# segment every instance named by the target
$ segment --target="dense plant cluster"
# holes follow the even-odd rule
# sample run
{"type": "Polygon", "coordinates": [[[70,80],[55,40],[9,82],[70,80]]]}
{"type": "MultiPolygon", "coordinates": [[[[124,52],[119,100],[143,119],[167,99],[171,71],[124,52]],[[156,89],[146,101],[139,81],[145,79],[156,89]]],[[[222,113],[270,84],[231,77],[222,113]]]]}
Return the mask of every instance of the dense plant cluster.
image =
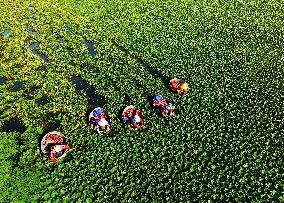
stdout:
{"type": "Polygon", "coordinates": [[[206,2],[121,0],[117,1],[75,0],[62,0],[28,1],[6,1],[1,7],[0,40],[0,125],[2,129],[0,133],[1,160],[0,199],[6,201],[93,202],[94,200],[104,202],[151,202],[250,201],[283,201],[283,101],[284,97],[283,44],[283,6],[275,2],[263,3],[252,1],[245,3],[235,1],[224,3],[216,1],[206,2]],[[72,149],[65,161],[56,166],[40,153],[39,144],[40,137],[50,130],[58,130],[64,134],[72,149]],[[98,136],[88,125],[86,120],[89,110],[100,105],[109,112],[112,120],[112,136],[98,136]],[[146,130],[138,132],[123,128],[120,121],[121,111],[128,102],[141,108],[144,116],[146,130]],[[167,97],[177,106],[174,119],[164,119],[155,113],[148,100],[155,92],[167,97]],[[174,94],[165,86],[167,80],[174,77],[182,78],[189,82],[191,91],[186,97],[174,94]]]}

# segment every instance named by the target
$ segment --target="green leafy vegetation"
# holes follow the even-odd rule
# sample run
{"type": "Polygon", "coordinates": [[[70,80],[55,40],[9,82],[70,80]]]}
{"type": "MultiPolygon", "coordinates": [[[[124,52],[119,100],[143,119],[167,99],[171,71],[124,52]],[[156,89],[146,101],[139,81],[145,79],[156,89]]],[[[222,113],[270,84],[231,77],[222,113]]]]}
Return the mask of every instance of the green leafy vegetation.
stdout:
{"type": "Polygon", "coordinates": [[[251,201],[259,202],[274,201],[283,201],[283,112],[284,107],[283,32],[283,3],[272,1],[178,1],[110,0],[106,1],[92,0],[28,1],[14,0],[1,3],[0,40],[0,124],[2,130],[0,134],[0,174],[0,198],[3,202],[36,201],[59,202],[154,202],[251,201]],[[72,149],[65,161],[57,165],[52,163],[39,151],[39,138],[51,129],[64,133],[72,149]],[[98,105],[108,111],[112,120],[112,136],[98,136],[88,125],[86,118],[87,112],[98,105]],[[123,128],[120,121],[121,111],[125,106],[127,98],[142,110],[145,122],[145,131],[137,132],[123,128]],[[165,120],[154,112],[147,98],[156,93],[168,97],[177,108],[174,119],[165,120]],[[174,77],[182,78],[190,84],[191,93],[186,96],[173,94],[165,85],[166,80],[174,77]]]}

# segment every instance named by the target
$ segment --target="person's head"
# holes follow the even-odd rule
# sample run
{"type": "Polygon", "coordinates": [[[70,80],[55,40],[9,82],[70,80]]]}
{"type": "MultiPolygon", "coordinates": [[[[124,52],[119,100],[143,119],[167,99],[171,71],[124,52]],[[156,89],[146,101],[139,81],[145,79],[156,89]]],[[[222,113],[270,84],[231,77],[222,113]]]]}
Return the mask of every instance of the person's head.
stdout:
{"type": "Polygon", "coordinates": [[[53,151],[54,155],[55,158],[59,158],[60,157],[65,153],[66,149],[64,146],[65,145],[57,145],[53,146],[51,150],[53,151]]]}
{"type": "Polygon", "coordinates": [[[154,100],[157,100],[155,101],[160,102],[163,98],[161,95],[157,94],[154,95],[154,100]]]}
{"type": "Polygon", "coordinates": [[[55,148],[53,147],[57,145],[54,143],[48,143],[45,147],[45,151],[48,153],[46,154],[50,154],[52,149],[55,148]]]}
{"type": "Polygon", "coordinates": [[[174,79],[173,79],[171,83],[174,88],[176,88],[178,85],[179,84],[176,78],[174,79]]]}
{"type": "Polygon", "coordinates": [[[106,113],[104,112],[101,113],[101,118],[106,118],[106,113]]]}
{"type": "Polygon", "coordinates": [[[100,109],[95,109],[93,112],[93,116],[98,117],[104,112],[100,109]]]}
{"type": "Polygon", "coordinates": [[[132,116],[132,111],[133,110],[129,109],[125,112],[125,116],[130,117],[132,116]]]}

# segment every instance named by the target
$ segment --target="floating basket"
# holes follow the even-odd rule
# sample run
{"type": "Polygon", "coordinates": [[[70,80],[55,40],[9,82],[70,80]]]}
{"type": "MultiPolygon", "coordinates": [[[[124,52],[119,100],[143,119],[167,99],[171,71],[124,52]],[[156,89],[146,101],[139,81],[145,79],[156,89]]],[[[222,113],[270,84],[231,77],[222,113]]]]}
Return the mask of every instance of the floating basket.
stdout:
{"type": "Polygon", "coordinates": [[[123,125],[125,126],[127,125],[130,129],[141,130],[144,124],[143,117],[142,119],[142,114],[141,110],[132,105],[130,105],[125,108],[122,113],[122,117],[123,125]]]}
{"type": "Polygon", "coordinates": [[[180,79],[174,78],[175,79],[171,79],[169,83],[170,88],[175,92],[179,94],[181,94],[185,95],[189,93],[189,88],[187,83],[180,79]]]}
{"type": "Polygon", "coordinates": [[[153,107],[157,113],[163,116],[163,117],[167,117],[168,116],[173,117],[174,114],[173,111],[175,107],[173,106],[171,101],[169,99],[162,96],[158,94],[155,94],[153,97],[153,107]]]}
{"type": "Polygon", "coordinates": [[[110,130],[110,121],[111,123],[110,117],[106,111],[102,108],[100,107],[96,107],[89,115],[89,124],[92,128],[97,130],[97,131],[99,134],[101,130],[110,130]]]}
{"type": "Polygon", "coordinates": [[[41,143],[41,150],[44,154],[48,155],[53,162],[58,162],[59,159],[65,156],[66,156],[66,152],[70,150],[70,148],[66,143],[65,137],[62,133],[55,131],[53,131],[48,133],[42,138],[41,143]]]}

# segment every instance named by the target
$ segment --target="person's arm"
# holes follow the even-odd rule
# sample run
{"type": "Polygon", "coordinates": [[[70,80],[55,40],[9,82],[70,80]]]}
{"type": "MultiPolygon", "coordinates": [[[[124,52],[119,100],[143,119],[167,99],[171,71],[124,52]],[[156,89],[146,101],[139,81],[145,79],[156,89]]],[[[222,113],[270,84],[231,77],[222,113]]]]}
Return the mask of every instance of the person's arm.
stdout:
{"type": "Polygon", "coordinates": [[[97,118],[96,120],[96,116],[95,118],[94,116],[90,118],[90,124],[91,128],[94,128],[94,123],[95,125],[97,118]]]}
{"type": "Polygon", "coordinates": [[[66,151],[69,151],[70,149],[69,145],[65,145],[64,147],[66,151]]]}
{"type": "Polygon", "coordinates": [[[141,128],[136,122],[133,124],[135,128],[140,129],[141,128]]]}
{"type": "Polygon", "coordinates": [[[127,117],[125,116],[124,115],[122,119],[123,125],[124,128],[126,125],[127,117]]]}
{"type": "Polygon", "coordinates": [[[140,121],[141,125],[144,125],[144,121],[143,121],[142,117],[140,117],[140,121]]]}
{"type": "Polygon", "coordinates": [[[50,160],[55,163],[59,161],[55,158],[55,153],[57,153],[53,150],[51,150],[50,155],[50,160]]]}
{"type": "Polygon", "coordinates": [[[156,100],[153,104],[153,106],[157,107],[158,105],[159,107],[159,104],[156,100]]]}

